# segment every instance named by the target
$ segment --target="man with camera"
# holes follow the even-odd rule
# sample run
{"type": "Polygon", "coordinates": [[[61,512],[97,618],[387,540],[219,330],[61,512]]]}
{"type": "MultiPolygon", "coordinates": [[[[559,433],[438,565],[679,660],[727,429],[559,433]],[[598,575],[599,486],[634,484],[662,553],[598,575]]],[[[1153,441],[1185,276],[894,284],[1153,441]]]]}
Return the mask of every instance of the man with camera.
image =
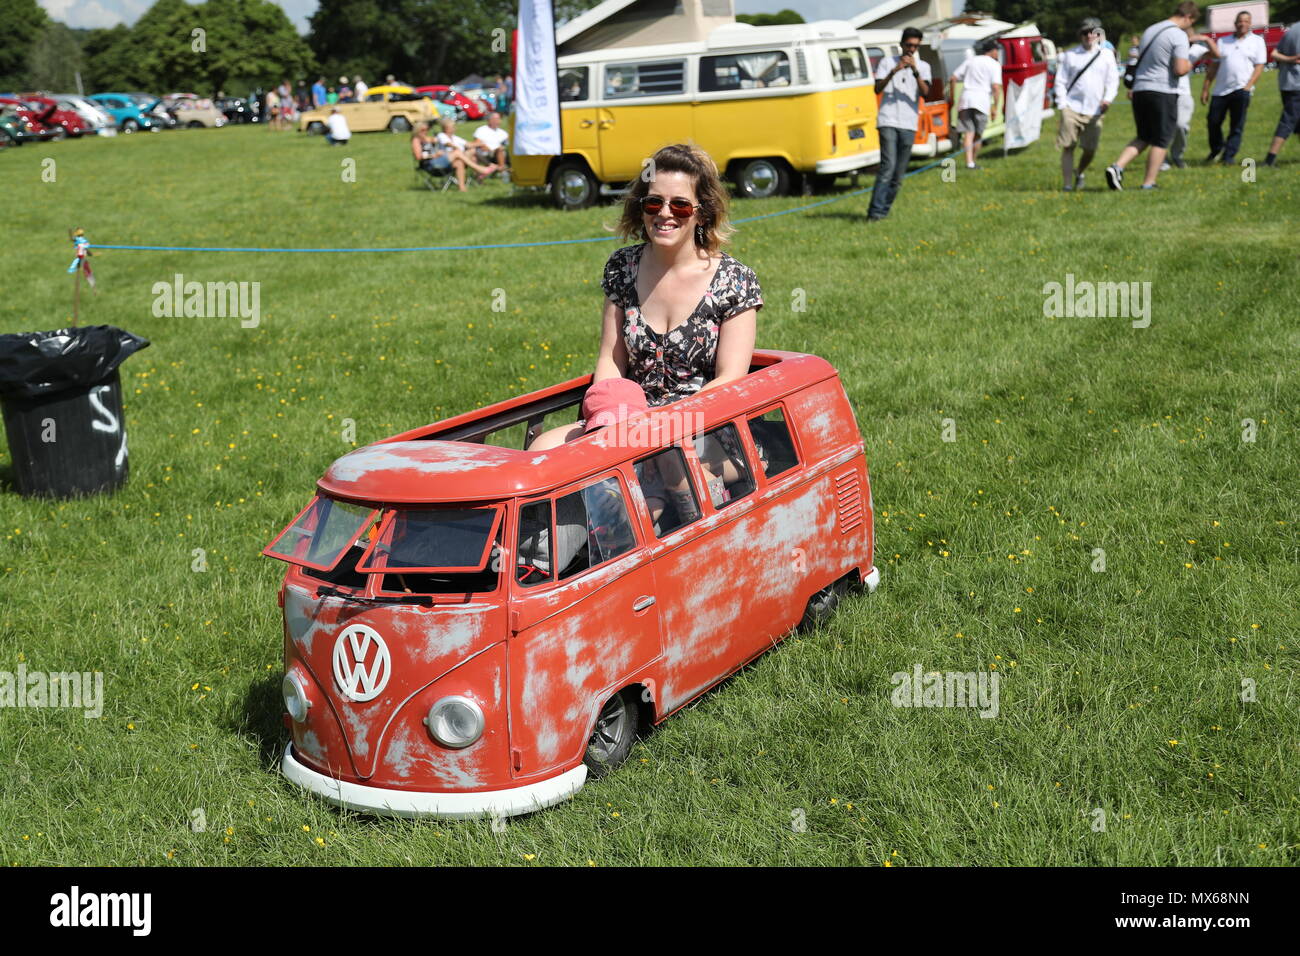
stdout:
{"type": "Polygon", "coordinates": [[[881,158],[868,213],[868,222],[879,221],[887,216],[906,173],[918,126],[920,105],[928,93],[932,69],[918,55],[922,34],[918,28],[908,27],[902,32],[900,57],[884,56],[878,64],[875,75],[875,92],[882,95],[877,120],[881,158]]]}
{"type": "Polygon", "coordinates": [[[1091,16],[1083,20],[1079,28],[1080,44],[1064,52],[1060,57],[1054,83],[1054,94],[1060,117],[1056,145],[1062,150],[1061,163],[1064,191],[1082,189],[1086,169],[1091,162],[1099,145],[1103,118],[1118,90],[1118,69],[1113,53],[1101,44],[1103,29],[1100,20],[1091,16]],[[1076,146],[1082,149],[1077,171],[1074,165],[1074,153],[1076,146]]]}

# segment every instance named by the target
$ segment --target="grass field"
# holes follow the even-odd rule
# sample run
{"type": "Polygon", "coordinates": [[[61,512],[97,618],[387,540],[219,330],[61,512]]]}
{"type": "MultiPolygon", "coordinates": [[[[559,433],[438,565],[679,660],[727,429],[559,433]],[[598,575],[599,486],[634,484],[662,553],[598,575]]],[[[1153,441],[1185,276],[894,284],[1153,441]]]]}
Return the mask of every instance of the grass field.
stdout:
{"type": "MultiPolygon", "coordinates": [[[[257,552],[301,508],[326,465],[351,447],[340,435],[351,418],[359,444],[591,370],[598,337],[601,265],[616,243],[452,252],[335,254],[104,252],[94,260],[100,292],[82,299],[82,322],[120,325],[153,341],[124,366],[132,477],[117,496],[56,503],[19,499],[0,456],[0,670],[104,671],[106,703],[100,720],[64,710],[0,709],[0,862],[16,865],[83,864],[870,864],[1294,865],[1300,861],[1297,470],[1300,143],[1250,183],[1239,170],[1204,166],[1204,109],[1198,107],[1191,167],[1164,173],[1159,194],[1107,193],[1101,171],[1133,130],[1128,108],[1115,111],[1086,193],[1060,193],[1051,120],[1038,144],[948,182],[934,169],[907,180],[890,219],[867,228],[867,194],[740,226],[730,249],[763,283],[758,346],[816,352],[838,367],[860,422],[872,471],[882,588],[846,603],[827,626],[791,639],[640,742],[627,765],[563,805],[507,824],[388,822],[337,812],[281,780],[279,565],[257,552]],[[890,675],[918,664],[927,670],[1000,672],[1000,713],[892,707],[890,675]],[[261,325],[248,329],[233,318],[155,318],[152,286],[180,274],[187,280],[260,282],[261,325]],[[1079,280],[1150,283],[1151,322],[1045,315],[1045,283],[1079,280]]],[[[296,134],[237,128],[21,148],[0,155],[7,205],[0,332],[60,327],[71,313],[68,228],[82,225],[95,243],[291,247],[466,245],[604,236],[615,207],[562,215],[536,196],[493,183],[464,195],[416,190],[404,139],[372,133],[339,150],[296,134]],[[355,183],[342,180],[342,160],[355,159],[355,183]]],[[[1240,156],[1262,159],[1278,113],[1276,81],[1264,77],[1240,156]]],[[[737,218],[796,207],[813,199],[734,203],[737,218]]]]}

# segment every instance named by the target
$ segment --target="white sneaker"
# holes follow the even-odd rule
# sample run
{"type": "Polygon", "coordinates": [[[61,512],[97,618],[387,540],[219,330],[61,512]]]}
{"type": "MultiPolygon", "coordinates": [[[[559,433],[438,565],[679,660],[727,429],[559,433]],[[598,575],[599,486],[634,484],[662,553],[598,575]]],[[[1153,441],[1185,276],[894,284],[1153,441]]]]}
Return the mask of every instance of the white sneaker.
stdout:
{"type": "Polygon", "coordinates": [[[1085,179],[1085,173],[1078,173],[1075,178],[1074,187],[1075,190],[1083,190],[1085,179]]]}
{"type": "Polygon", "coordinates": [[[1170,163],[1166,161],[1165,163],[1164,161],[1160,167],[1160,171],[1168,171],[1171,167],[1170,163]]]}

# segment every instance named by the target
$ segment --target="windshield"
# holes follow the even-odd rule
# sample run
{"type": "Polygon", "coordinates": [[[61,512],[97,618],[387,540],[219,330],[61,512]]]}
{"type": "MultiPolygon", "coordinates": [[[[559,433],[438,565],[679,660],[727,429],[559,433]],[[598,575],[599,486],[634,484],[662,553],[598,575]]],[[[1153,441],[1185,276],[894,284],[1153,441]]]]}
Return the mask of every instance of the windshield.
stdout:
{"type": "Polygon", "coordinates": [[[263,552],[271,557],[318,570],[329,571],[336,565],[343,554],[373,522],[377,510],[317,496],[263,552]]]}
{"type": "Polygon", "coordinates": [[[481,571],[487,565],[489,548],[501,519],[501,508],[474,508],[398,509],[390,512],[385,518],[371,552],[356,566],[359,571],[446,572],[462,572],[481,571]]]}

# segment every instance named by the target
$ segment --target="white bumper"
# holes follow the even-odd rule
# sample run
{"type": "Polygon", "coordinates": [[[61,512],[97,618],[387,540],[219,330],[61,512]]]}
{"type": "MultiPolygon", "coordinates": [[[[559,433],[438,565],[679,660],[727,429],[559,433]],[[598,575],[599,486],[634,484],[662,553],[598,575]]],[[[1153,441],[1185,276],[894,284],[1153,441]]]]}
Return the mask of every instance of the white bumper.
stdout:
{"type": "Polygon", "coordinates": [[[815,173],[819,175],[843,173],[879,164],[880,160],[879,150],[828,160],[818,161],[815,165],[815,173]]]}
{"type": "Polygon", "coordinates": [[[870,594],[876,590],[880,581],[880,572],[878,568],[873,566],[871,570],[865,578],[864,582],[870,594]]]}
{"type": "Polygon", "coordinates": [[[505,817],[540,810],[560,802],[578,791],[586,781],[587,767],[582,765],[547,780],[509,789],[472,793],[436,793],[396,790],[351,783],[322,774],[296,761],[291,742],[286,748],[280,769],[287,779],[339,806],[386,816],[421,818],[465,819],[492,816],[505,817]]]}

